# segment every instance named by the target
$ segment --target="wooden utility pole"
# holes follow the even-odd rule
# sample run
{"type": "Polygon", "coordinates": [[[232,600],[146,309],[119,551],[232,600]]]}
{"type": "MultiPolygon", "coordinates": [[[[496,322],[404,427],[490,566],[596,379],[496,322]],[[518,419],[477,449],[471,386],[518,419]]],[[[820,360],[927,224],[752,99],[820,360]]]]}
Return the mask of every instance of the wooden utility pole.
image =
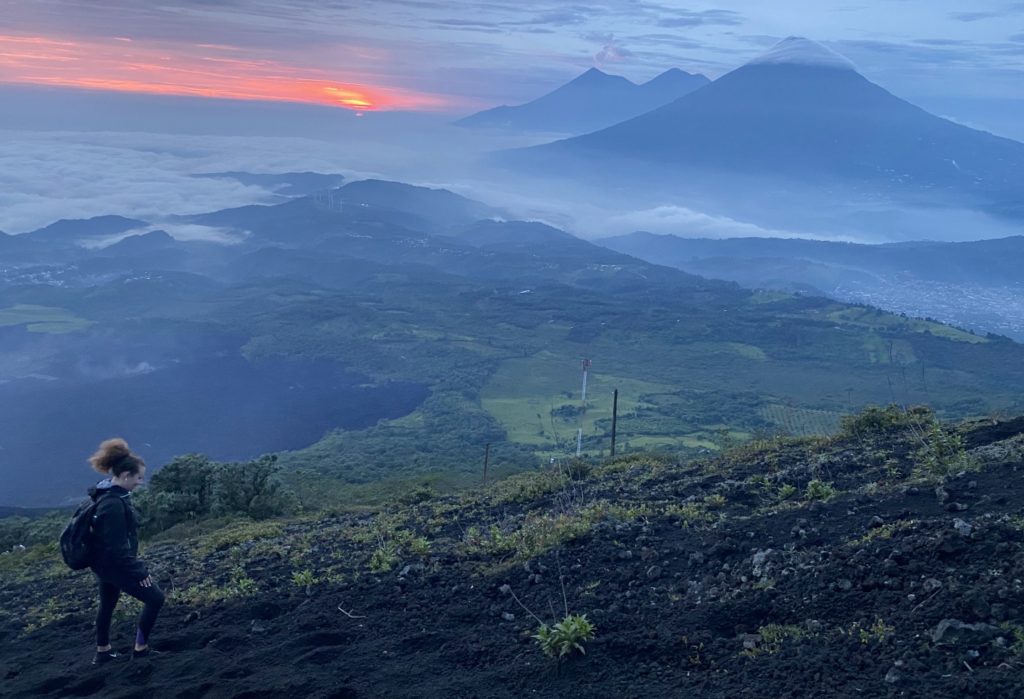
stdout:
{"type": "Polygon", "coordinates": [[[487,483],[488,471],[489,457],[490,443],[487,443],[485,449],[485,456],[483,472],[483,483],[485,487],[487,483]]]}
{"type": "Polygon", "coordinates": [[[615,455],[616,432],[617,422],[617,408],[618,390],[615,388],[613,395],[613,407],[611,440],[610,457],[615,455]]]}

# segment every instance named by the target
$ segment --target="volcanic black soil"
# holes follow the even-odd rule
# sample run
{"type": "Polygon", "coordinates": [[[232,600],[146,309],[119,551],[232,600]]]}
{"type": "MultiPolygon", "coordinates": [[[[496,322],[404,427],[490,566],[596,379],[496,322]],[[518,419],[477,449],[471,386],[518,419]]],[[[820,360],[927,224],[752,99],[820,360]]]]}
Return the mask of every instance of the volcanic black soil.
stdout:
{"type": "MultiPolygon", "coordinates": [[[[1024,698],[1024,420],[974,422],[944,432],[907,421],[872,419],[849,425],[843,436],[818,440],[767,439],[713,459],[687,463],[640,455],[515,478],[472,496],[426,499],[410,496],[387,512],[329,514],[284,522],[237,524],[186,540],[154,540],[143,553],[170,596],[155,633],[154,646],[165,653],[155,658],[91,668],[92,582],[87,574],[68,574],[46,556],[29,551],[4,554],[0,592],[0,695],[14,697],[445,697],[921,697],[1024,698]],[[587,615],[597,629],[584,654],[557,663],[543,655],[531,636],[540,624],[524,607],[549,624],[569,612],[587,615]]],[[[136,608],[124,604],[113,630],[117,649],[128,650],[136,608]]]]}

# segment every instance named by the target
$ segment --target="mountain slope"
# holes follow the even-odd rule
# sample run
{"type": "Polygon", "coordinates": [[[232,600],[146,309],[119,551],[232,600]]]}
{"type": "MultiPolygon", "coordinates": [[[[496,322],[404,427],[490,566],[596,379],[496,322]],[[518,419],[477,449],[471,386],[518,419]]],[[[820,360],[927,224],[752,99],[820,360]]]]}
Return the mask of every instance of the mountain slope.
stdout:
{"type": "Polygon", "coordinates": [[[373,179],[352,182],[338,189],[312,196],[295,198],[282,204],[270,205],[251,205],[186,217],[181,220],[202,225],[227,228],[253,235],[253,244],[281,243],[301,246],[316,244],[320,239],[333,235],[350,225],[357,224],[376,230],[375,235],[383,237],[394,236],[399,230],[443,232],[468,225],[480,219],[502,216],[504,212],[446,190],[373,179]]]}
{"type": "Polygon", "coordinates": [[[868,403],[927,402],[945,414],[958,416],[1015,408],[1024,392],[1024,348],[1009,341],[821,299],[759,294],[617,253],[535,222],[475,219],[486,206],[444,192],[382,182],[354,188],[340,208],[314,196],[274,206],[224,210],[187,220],[250,233],[213,256],[197,244],[175,245],[174,265],[188,271],[201,259],[203,275],[130,268],[132,258],[94,258],[110,276],[82,276],[80,261],[61,269],[60,285],[20,278],[0,286],[0,334],[4,338],[0,398],[7,424],[19,426],[4,443],[4,460],[45,464],[53,478],[42,484],[22,469],[11,468],[17,483],[0,494],[0,504],[46,503],[77,494],[90,476],[78,457],[95,446],[87,435],[115,431],[132,418],[130,441],[150,444],[156,460],[202,448],[223,459],[250,458],[272,448],[313,505],[334,497],[361,499],[382,480],[444,478],[456,483],[479,477],[469,455],[490,446],[491,467],[507,474],[575,450],[577,429],[587,454],[607,449],[613,391],[619,389],[619,444],[694,454],[767,429],[819,434],[834,429],[841,413],[868,403]],[[252,408],[253,433],[209,431],[208,418],[236,400],[252,408]],[[372,391],[386,409],[371,411],[373,402],[322,389],[343,372],[359,392],[372,391]],[[580,358],[593,359],[586,411],[577,400],[580,358]],[[196,401],[211,385],[226,386],[217,401],[196,401]],[[99,392],[112,412],[83,408],[99,392]],[[55,432],[76,437],[53,442],[39,436],[55,432]],[[249,381],[271,373],[282,380],[249,381]]]}
{"type": "Polygon", "coordinates": [[[315,172],[293,172],[266,174],[238,171],[228,171],[196,174],[191,177],[214,179],[229,179],[234,180],[244,185],[264,187],[270,189],[276,194],[290,197],[303,196],[341,186],[345,180],[344,176],[337,174],[327,174],[315,172]]]}
{"type": "MultiPolygon", "coordinates": [[[[0,555],[0,635],[5,696],[181,696],[251,697],[302,696],[347,699],[370,697],[660,697],[825,696],[843,699],[899,695],[952,699],[1012,699],[1024,694],[1021,660],[1024,546],[1020,515],[1024,502],[1024,419],[941,427],[926,413],[875,410],[849,421],[846,432],[829,440],[766,440],[718,457],[689,461],[633,454],[564,472],[545,468],[457,498],[432,498],[421,490],[408,493],[380,512],[329,512],[292,520],[238,521],[212,531],[183,529],[148,543],[143,554],[169,598],[152,639],[161,654],[150,674],[136,667],[118,673],[88,665],[95,593],[92,577],[55,568],[52,551],[42,548],[0,555]],[[560,664],[544,656],[532,637],[542,622],[551,625],[568,613],[585,614],[595,627],[595,636],[560,664]],[[923,470],[930,441],[957,439],[972,471],[949,475],[923,470]]],[[[131,646],[133,619],[118,617],[112,640],[118,650],[131,646]]]]}
{"type": "Polygon", "coordinates": [[[40,229],[25,234],[33,240],[51,243],[72,243],[86,238],[117,234],[130,230],[144,227],[148,225],[145,221],[112,215],[106,215],[87,219],[61,220],[40,229]]]}
{"type": "Polygon", "coordinates": [[[701,87],[710,82],[705,76],[686,73],[678,69],[671,69],[639,86],[620,76],[612,76],[593,67],[565,85],[544,96],[520,106],[501,106],[474,114],[456,122],[459,126],[501,128],[513,130],[570,133],[584,133],[608,126],[654,109],[701,87]]]}
{"type": "Polygon", "coordinates": [[[1024,144],[965,127],[930,114],[875,85],[855,71],[849,63],[807,39],[790,38],[768,54],[737,69],[701,89],[656,110],[598,132],[511,153],[509,160],[522,166],[540,166],[579,171],[601,158],[603,171],[615,171],[620,178],[647,170],[664,174],[674,170],[682,177],[698,172],[793,179],[826,187],[840,185],[888,196],[976,206],[1004,214],[1020,213],[1022,199],[1019,183],[1024,176],[1024,144]]]}

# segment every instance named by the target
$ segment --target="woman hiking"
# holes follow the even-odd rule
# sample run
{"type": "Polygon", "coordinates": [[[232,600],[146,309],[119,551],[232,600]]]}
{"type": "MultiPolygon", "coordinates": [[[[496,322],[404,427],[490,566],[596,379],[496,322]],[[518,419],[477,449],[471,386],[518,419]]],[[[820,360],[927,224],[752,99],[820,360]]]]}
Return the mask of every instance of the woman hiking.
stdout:
{"type": "Polygon", "coordinates": [[[132,658],[142,658],[158,652],[149,649],[149,637],[164,600],[164,595],[152,578],[145,565],[137,558],[138,544],[138,519],[130,501],[130,493],[143,482],[146,466],[142,459],[132,452],[123,438],[105,440],[89,459],[93,469],[109,477],[88,490],[90,497],[97,502],[92,524],[92,556],[90,567],[98,579],[99,605],[96,621],[96,652],[92,664],[103,664],[121,657],[110,645],[109,634],[113,612],[122,591],[142,602],[144,607],[139,619],[132,658]]]}

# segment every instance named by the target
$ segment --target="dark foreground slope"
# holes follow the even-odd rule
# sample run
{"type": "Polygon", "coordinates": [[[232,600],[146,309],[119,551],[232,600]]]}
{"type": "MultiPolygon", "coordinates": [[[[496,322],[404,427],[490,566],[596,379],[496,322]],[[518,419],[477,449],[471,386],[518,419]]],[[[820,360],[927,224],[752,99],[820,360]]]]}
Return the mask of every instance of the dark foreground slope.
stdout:
{"type": "MultiPolygon", "coordinates": [[[[574,482],[549,472],[517,477],[472,498],[422,501],[377,514],[345,515],[221,530],[195,541],[154,543],[145,551],[171,595],[156,640],[166,655],[109,669],[90,669],[91,586],[85,576],[66,576],[47,563],[3,556],[0,680],[4,696],[205,697],[809,697],[1019,697],[1024,695],[1024,587],[1024,419],[961,426],[958,440],[927,420],[877,412],[863,415],[832,440],[777,440],[748,446],[714,461],[680,464],[643,455],[612,460],[574,482]],[[593,619],[598,631],[586,654],[556,668],[530,640],[537,624],[513,599],[512,592],[544,620],[568,607],[593,619]],[[972,468],[944,478],[940,471],[972,468]]],[[[115,621],[115,645],[127,647],[133,624],[127,612],[115,621]]]]}

